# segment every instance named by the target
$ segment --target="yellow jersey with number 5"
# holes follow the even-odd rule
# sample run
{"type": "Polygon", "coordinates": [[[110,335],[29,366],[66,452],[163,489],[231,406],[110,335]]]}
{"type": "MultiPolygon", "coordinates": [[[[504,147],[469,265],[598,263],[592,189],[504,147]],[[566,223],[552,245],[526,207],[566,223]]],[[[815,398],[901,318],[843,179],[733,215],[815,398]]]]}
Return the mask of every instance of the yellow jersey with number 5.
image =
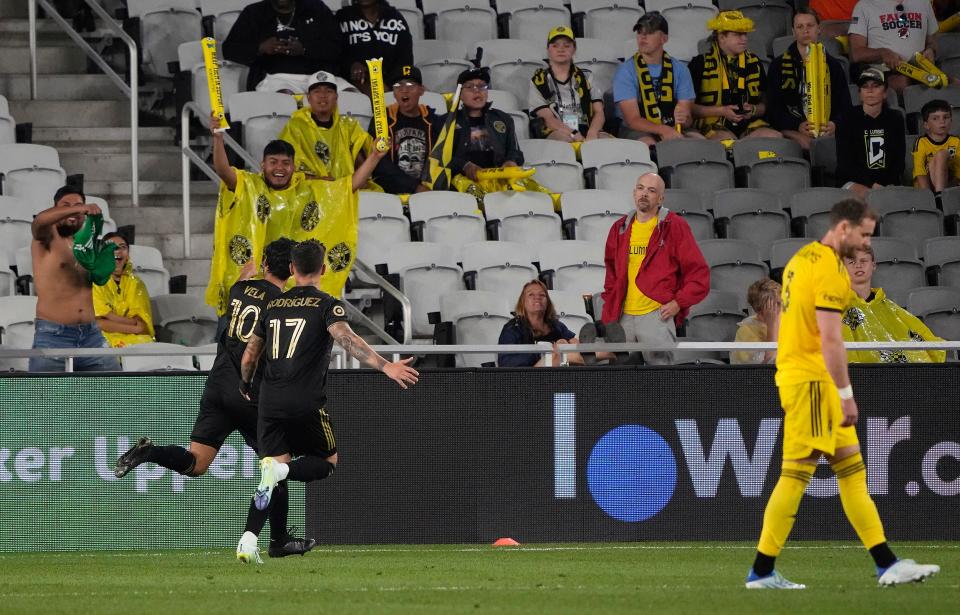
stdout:
{"type": "Polygon", "coordinates": [[[846,307],[851,287],[850,279],[843,261],[837,252],[819,242],[812,242],[799,250],[790,260],[784,270],[782,292],[782,308],[778,340],[776,384],[780,386],[815,381],[831,381],[822,352],[820,334],[816,316],[816,310],[827,310],[841,314],[846,307]]]}

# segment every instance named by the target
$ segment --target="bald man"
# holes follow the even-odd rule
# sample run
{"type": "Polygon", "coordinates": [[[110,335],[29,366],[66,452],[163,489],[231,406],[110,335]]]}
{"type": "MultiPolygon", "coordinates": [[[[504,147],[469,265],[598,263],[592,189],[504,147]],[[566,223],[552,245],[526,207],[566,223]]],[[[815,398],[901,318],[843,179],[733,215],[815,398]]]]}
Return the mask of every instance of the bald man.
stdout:
{"type": "MultiPolygon", "coordinates": [[[[688,224],[682,217],[662,206],[665,189],[664,181],[656,173],[645,173],[638,178],[633,193],[636,210],[616,221],[609,232],[605,250],[606,275],[602,297],[604,301],[602,319],[603,324],[619,323],[623,328],[627,342],[647,343],[659,346],[668,346],[676,343],[676,327],[682,324],[691,306],[701,301],[708,293],[710,284],[709,269],[688,224]]],[[[646,364],[672,364],[675,357],[670,351],[643,352],[643,359],[646,364]]]]}

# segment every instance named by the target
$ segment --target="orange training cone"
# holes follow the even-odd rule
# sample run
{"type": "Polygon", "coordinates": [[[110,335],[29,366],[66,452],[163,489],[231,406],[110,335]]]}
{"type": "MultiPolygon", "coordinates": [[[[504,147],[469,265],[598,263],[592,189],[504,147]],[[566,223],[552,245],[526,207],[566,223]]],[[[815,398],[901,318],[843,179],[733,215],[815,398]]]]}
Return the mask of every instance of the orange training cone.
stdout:
{"type": "Polygon", "coordinates": [[[505,546],[520,546],[520,543],[513,539],[508,537],[503,537],[505,538],[500,538],[495,541],[492,546],[498,547],[505,546]]]}

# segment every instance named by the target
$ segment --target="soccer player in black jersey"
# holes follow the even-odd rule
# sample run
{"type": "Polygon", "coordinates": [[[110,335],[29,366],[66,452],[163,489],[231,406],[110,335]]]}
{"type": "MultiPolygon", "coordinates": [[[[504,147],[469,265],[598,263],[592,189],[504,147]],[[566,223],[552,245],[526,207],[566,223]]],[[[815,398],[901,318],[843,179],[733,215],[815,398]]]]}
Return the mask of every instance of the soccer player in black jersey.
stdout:
{"type": "Polygon", "coordinates": [[[419,373],[409,366],[413,357],[391,363],[375,352],[349,327],[343,302],[315,288],[324,272],[324,246],[315,240],[307,240],[296,245],[291,252],[291,269],[297,286],[268,303],[247,344],[241,363],[241,392],[247,398],[260,357],[265,356],[259,400],[258,450],[262,458],[260,464],[261,480],[253,498],[256,507],[266,511],[275,497],[277,486],[287,479],[303,482],[323,479],[332,473],[337,463],[336,444],[326,406],[325,383],[334,341],[364,365],[381,371],[405,389],[417,382],[419,373]]]}
{"type": "MultiPolygon", "coordinates": [[[[237,430],[251,448],[257,450],[257,404],[239,396],[238,388],[241,358],[247,341],[268,301],[281,295],[283,287],[290,274],[290,252],[294,242],[284,237],[272,242],[264,249],[264,280],[240,280],[230,289],[229,310],[229,323],[219,340],[218,354],[206,381],[198,415],[191,436],[190,449],[177,446],[158,446],[144,436],[115,462],[115,476],[122,477],[143,462],[152,462],[187,476],[200,476],[204,474],[228,436],[237,430]]],[[[272,558],[305,553],[314,546],[315,540],[290,537],[286,526],[288,505],[285,485],[279,485],[277,492],[278,505],[271,509],[271,543],[268,551],[272,558]]],[[[237,558],[244,562],[261,561],[256,547],[256,536],[263,527],[266,516],[251,503],[245,530],[254,534],[253,549],[242,550],[238,547],[237,558]]],[[[254,396],[259,385],[259,374],[255,374],[250,383],[254,396]]]]}

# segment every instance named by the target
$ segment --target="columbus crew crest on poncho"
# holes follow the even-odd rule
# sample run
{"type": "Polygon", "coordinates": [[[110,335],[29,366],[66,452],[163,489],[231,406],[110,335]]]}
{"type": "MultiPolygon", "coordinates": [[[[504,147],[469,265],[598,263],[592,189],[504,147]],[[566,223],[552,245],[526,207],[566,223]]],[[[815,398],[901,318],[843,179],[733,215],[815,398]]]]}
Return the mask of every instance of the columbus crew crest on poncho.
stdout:
{"type": "Polygon", "coordinates": [[[266,222],[270,215],[271,210],[271,206],[269,201],[265,195],[260,195],[256,201],[256,214],[257,218],[261,223],[266,222]]]}
{"type": "Polygon", "coordinates": [[[851,330],[856,331],[857,328],[864,323],[865,315],[862,310],[856,307],[852,307],[845,312],[843,319],[843,324],[847,325],[851,330]]]}
{"type": "Polygon", "coordinates": [[[230,239],[229,246],[229,254],[232,261],[238,265],[242,265],[249,261],[252,257],[252,245],[249,239],[241,235],[235,235],[230,239]]]}
{"type": "Polygon", "coordinates": [[[331,155],[330,150],[328,144],[321,140],[317,140],[314,147],[316,153],[321,160],[325,164],[329,164],[331,159],[331,155]]]}
{"type": "Polygon", "coordinates": [[[320,210],[316,201],[311,201],[305,205],[300,218],[300,226],[305,231],[311,231],[316,228],[320,220],[320,210]]]}
{"type": "Polygon", "coordinates": [[[346,242],[341,242],[330,248],[327,258],[329,265],[334,272],[341,272],[350,266],[352,254],[350,246],[346,242]]]}

